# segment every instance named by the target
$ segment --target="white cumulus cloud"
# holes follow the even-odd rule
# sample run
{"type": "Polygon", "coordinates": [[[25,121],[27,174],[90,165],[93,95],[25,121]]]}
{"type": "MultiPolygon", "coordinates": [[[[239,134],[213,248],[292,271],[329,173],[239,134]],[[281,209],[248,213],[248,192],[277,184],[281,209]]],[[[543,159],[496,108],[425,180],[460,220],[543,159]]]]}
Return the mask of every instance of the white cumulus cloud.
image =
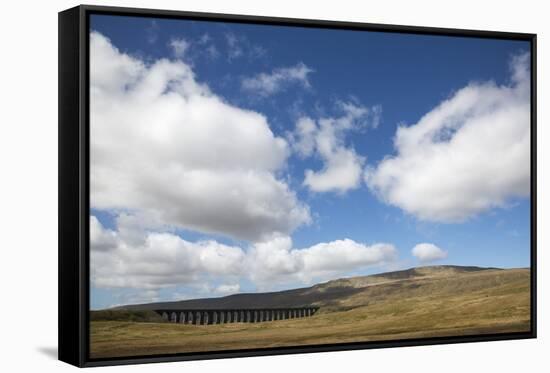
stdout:
{"type": "Polygon", "coordinates": [[[96,287],[109,288],[132,288],[153,290],[185,284],[192,284],[214,282],[220,279],[227,279],[236,278],[242,275],[245,252],[239,247],[224,245],[212,240],[206,240],[195,242],[187,241],[174,234],[167,232],[157,232],[146,230],[142,227],[131,224],[131,219],[117,219],[117,231],[104,228],[93,215],[90,221],[92,226],[99,233],[90,236],[91,270],[91,281],[96,287]],[[109,247],[104,247],[104,241],[101,237],[109,236],[111,240],[109,247]]]}
{"type": "Polygon", "coordinates": [[[90,156],[91,208],[136,212],[163,225],[225,235],[230,237],[255,241],[275,233],[287,234],[311,220],[308,207],[300,202],[284,180],[276,174],[285,167],[290,148],[285,139],[273,135],[265,115],[232,106],[210,91],[208,86],[197,81],[191,67],[180,60],[176,61],[161,59],[149,64],[137,58],[121,52],[104,36],[92,31],[90,38],[90,113],[91,149],[90,156]]]}
{"type": "Polygon", "coordinates": [[[305,170],[304,185],[314,192],[333,192],[342,193],[360,186],[365,158],[357,153],[351,145],[346,144],[345,136],[349,132],[378,126],[380,111],[380,107],[369,108],[349,102],[340,102],[339,106],[343,113],[341,117],[323,117],[317,120],[307,117],[302,117],[297,121],[295,130],[291,136],[291,140],[294,150],[303,158],[316,155],[323,161],[323,169],[315,171],[310,169],[305,170]]]}
{"type": "Polygon", "coordinates": [[[412,255],[419,259],[421,263],[426,263],[444,259],[448,257],[448,253],[437,246],[433,244],[429,243],[420,243],[415,246],[412,250],[412,255]]]}
{"type": "Polygon", "coordinates": [[[394,261],[397,257],[397,251],[393,245],[384,243],[368,245],[349,239],[337,240],[325,243],[321,243],[305,248],[294,248],[290,236],[279,236],[254,245],[247,258],[250,264],[250,275],[253,281],[261,288],[281,284],[297,283],[308,284],[328,280],[370,267],[383,265],[394,261]]]}
{"type": "Polygon", "coordinates": [[[182,286],[200,289],[203,296],[227,294],[239,292],[242,281],[248,281],[256,285],[256,290],[273,289],[283,285],[308,285],[315,282],[330,280],[336,277],[392,262],[397,258],[397,251],[393,245],[382,243],[368,245],[348,239],[337,240],[304,248],[294,248],[290,236],[276,235],[264,241],[251,244],[245,248],[222,244],[214,240],[189,241],[171,232],[157,232],[139,224],[139,218],[122,214],[116,220],[116,230],[107,229],[92,215],[90,222],[93,232],[90,241],[92,263],[91,280],[95,287],[153,290],[182,286]]]}
{"type": "Polygon", "coordinates": [[[422,220],[441,222],[460,222],[492,208],[506,207],[513,198],[528,197],[530,192],[530,54],[523,54],[513,57],[511,63],[511,78],[508,84],[498,85],[491,81],[472,83],[459,90],[422,117],[416,124],[399,127],[394,140],[396,155],[384,159],[375,167],[368,168],[365,174],[366,183],[383,201],[398,207],[422,220]]]}
{"type": "Polygon", "coordinates": [[[293,83],[297,83],[306,88],[310,87],[308,75],[314,71],[303,63],[299,63],[296,65],[291,67],[277,68],[270,73],[261,73],[253,77],[244,78],[241,83],[242,89],[248,91],[256,93],[262,96],[269,96],[279,92],[293,83]]]}
{"type": "Polygon", "coordinates": [[[95,216],[90,216],[90,242],[93,243],[93,249],[96,251],[107,251],[113,249],[117,244],[117,236],[114,231],[104,229],[101,224],[95,216]]]}

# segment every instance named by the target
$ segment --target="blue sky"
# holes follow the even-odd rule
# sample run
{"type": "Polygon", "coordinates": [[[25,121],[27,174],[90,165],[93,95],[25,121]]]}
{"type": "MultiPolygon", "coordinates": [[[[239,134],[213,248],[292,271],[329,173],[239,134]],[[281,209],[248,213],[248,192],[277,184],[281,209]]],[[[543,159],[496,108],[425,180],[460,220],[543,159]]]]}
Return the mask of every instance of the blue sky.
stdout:
{"type": "Polygon", "coordinates": [[[519,41],[400,34],[95,15],[91,17],[92,46],[92,212],[98,225],[92,228],[92,309],[117,304],[202,297],[303,286],[331,278],[380,272],[420,265],[445,264],[503,267],[528,267],[530,262],[528,145],[522,139],[528,135],[529,125],[526,69],[530,44],[519,41]],[[203,180],[189,178],[202,172],[214,177],[220,189],[205,188],[205,201],[223,212],[226,201],[219,196],[232,188],[246,200],[251,183],[267,190],[243,208],[237,203],[228,218],[213,223],[200,221],[200,213],[185,212],[189,185],[203,180]],[[177,126],[202,126],[199,101],[214,102],[208,113],[222,112],[206,126],[215,132],[196,134],[206,143],[190,156],[171,142],[149,145],[152,128],[175,131],[167,138],[181,136],[177,126]],[[162,72],[166,91],[150,99],[161,111],[147,110],[147,100],[132,103],[141,114],[125,127],[118,112],[103,101],[130,105],[141,83],[164,58],[172,65],[162,72]],[[243,142],[233,160],[226,160],[232,175],[223,179],[215,163],[204,164],[198,172],[188,161],[205,149],[205,157],[225,151],[224,134],[233,143],[243,142]],[[176,168],[184,183],[167,177],[164,184],[174,182],[173,193],[153,189],[155,166],[136,154],[142,152],[176,168]],[[247,133],[223,132],[226,118],[237,128],[243,122],[266,134],[265,152],[248,143],[247,133]],[[272,203],[293,216],[259,219],[250,218],[250,204],[261,208],[272,203]],[[206,254],[236,262],[235,266],[203,261],[206,254]],[[189,107],[181,111],[168,100],[173,92],[189,107]],[[325,263],[316,256],[343,258],[339,263],[325,263]],[[310,123],[308,134],[298,132],[299,121],[310,123]],[[477,139],[471,157],[467,142],[460,139],[477,139]],[[163,252],[170,256],[171,263],[155,262],[163,252]],[[136,132],[128,140],[119,126],[136,132]],[[249,184],[241,184],[240,172],[251,177],[249,184]],[[156,256],[153,241],[164,246],[156,256]],[[395,141],[399,127],[403,129],[400,143],[395,141]],[[258,227],[249,230],[250,221],[258,221],[258,227]],[[121,182],[112,182],[122,169],[121,182]],[[118,155],[117,162],[102,161],[118,155]],[[171,273],[160,276],[163,267],[171,273]],[[242,218],[242,226],[231,222],[242,218]],[[280,150],[280,157],[269,158],[280,150]]]}

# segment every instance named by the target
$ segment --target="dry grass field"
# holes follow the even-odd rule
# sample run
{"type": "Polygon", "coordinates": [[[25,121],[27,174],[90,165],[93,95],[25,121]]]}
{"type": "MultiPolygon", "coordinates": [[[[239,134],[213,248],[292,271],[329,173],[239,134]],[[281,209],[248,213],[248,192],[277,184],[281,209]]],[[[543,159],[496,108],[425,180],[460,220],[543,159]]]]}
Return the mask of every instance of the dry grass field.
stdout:
{"type": "Polygon", "coordinates": [[[414,275],[400,276],[389,276],[379,275],[337,280],[314,286],[311,291],[322,293],[334,288],[351,288],[358,290],[340,299],[318,304],[322,307],[314,317],[252,324],[242,323],[201,326],[155,322],[91,321],[91,358],[98,358],[226,350],[324,344],[331,343],[390,340],[413,338],[530,331],[530,273],[528,269],[464,271],[442,267],[416,268],[414,275]]]}

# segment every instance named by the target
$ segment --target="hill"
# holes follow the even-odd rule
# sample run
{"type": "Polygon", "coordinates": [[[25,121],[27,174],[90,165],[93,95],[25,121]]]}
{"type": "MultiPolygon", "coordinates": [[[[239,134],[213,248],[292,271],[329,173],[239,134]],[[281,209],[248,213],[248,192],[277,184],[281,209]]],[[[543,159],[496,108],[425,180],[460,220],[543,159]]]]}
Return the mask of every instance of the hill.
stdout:
{"type": "MultiPolygon", "coordinates": [[[[337,279],[309,287],[275,292],[255,293],[243,293],[214,298],[207,298],[167,302],[162,302],[120,306],[112,309],[116,310],[139,311],[169,309],[210,309],[255,308],[296,307],[307,305],[315,305],[323,308],[336,309],[347,308],[349,303],[350,299],[356,299],[370,287],[374,285],[386,284],[385,290],[391,291],[401,284],[416,284],[421,280],[450,278],[462,274],[474,273],[484,271],[500,271],[500,269],[465,266],[426,266],[397,271],[365,276],[337,279]]],[[[364,298],[364,302],[368,303],[371,299],[364,298]]]]}

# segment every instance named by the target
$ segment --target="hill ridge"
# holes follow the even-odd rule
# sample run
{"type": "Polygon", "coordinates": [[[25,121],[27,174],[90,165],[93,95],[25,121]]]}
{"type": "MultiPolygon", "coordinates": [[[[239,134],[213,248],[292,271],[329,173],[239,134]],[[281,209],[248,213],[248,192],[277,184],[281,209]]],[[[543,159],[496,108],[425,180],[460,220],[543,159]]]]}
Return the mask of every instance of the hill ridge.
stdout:
{"type": "Polygon", "coordinates": [[[174,301],[124,305],[112,308],[110,310],[132,310],[137,311],[159,309],[205,309],[228,308],[259,308],[298,307],[311,305],[326,306],[336,306],[343,300],[363,292],[366,287],[378,285],[419,280],[423,278],[443,277],[486,271],[507,271],[502,269],[493,267],[462,266],[450,265],[436,265],[434,266],[422,266],[399,270],[368,275],[343,278],[332,280],[307,287],[260,293],[243,293],[233,294],[221,297],[202,298],[174,301]]]}

